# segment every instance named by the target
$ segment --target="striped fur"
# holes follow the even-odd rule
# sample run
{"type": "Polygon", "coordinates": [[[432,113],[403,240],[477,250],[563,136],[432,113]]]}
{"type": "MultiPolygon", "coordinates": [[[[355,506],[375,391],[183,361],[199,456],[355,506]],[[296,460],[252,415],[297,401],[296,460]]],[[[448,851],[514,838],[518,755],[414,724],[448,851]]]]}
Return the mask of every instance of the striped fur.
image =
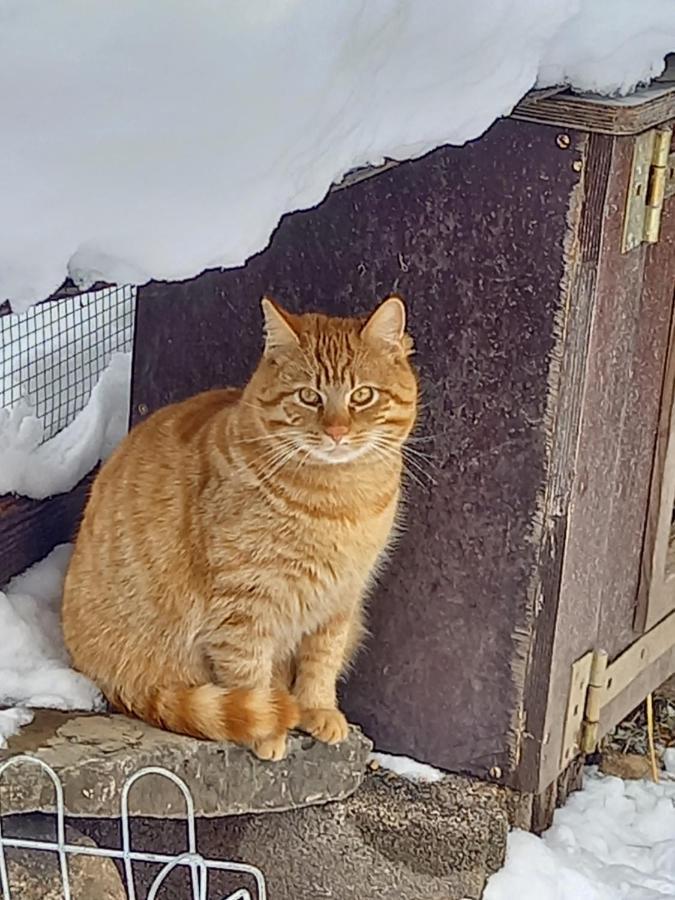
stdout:
{"type": "Polygon", "coordinates": [[[265,299],[266,346],[262,359],[246,388],[211,391],[160,410],[130,432],[95,480],[66,579],[63,608],[64,635],[75,666],[96,681],[115,707],[163,728],[207,739],[230,740],[249,746],[264,759],[284,756],[287,730],[299,726],[321,740],[336,742],[345,737],[348,725],[337,706],[336,683],[362,638],[363,600],[394,529],[399,498],[403,446],[416,418],[417,382],[408,360],[413,344],[405,333],[404,307],[399,298],[389,298],[367,320],[331,318],[315,314],[292,316],[265,299]]]}

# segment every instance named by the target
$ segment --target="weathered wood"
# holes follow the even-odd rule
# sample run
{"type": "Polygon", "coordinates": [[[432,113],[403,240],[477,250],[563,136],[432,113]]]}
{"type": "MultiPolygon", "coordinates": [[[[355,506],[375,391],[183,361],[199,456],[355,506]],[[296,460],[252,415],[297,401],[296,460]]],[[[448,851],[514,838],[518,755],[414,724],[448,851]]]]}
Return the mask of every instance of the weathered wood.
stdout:
{"type": "Polygon", "coordinates": [[[45,556],[57,545],[73,539],[79,523],[94,473],[89,473],[72,491],[42,500],[6,495],[0,497],[0,585],[5,584],[8,580],[45,556]]]}
{"type": "Polygon", "coordinates": [[[578,95],[570,91],[558,92],[551,96],[536,96],[526,95],[515,107],[511,115],[517,119],[584,131],[627,136],[637,134],[675,117],[675,87],[667,70],[662,79],[628,97],[615,99],[589,95],[578,95]]]}
{"type": "Polygon", "coordinates": [[[549,374],[549,408],[548,412],[549,466],[547,484],[542,496],[540,551],[530,590],[536,601],[537,614],[531,625],[531,647],[524,700],[522,754],[519,774],[524,780],[518,783],[522,790],[533,790],[531,776],[539,767],[549,701],[549,682],[560,593],[562,568],[568,532],[568,510],[576,468],[575,464],[581,419],[588,351],[605,204],[612,159],[612,138],[602,135],[589,135],[579,142],[577,149],[582,158],[584,175],[570,206],[565,247],[566,268],[562,288],[562,303],[557,323],[558,340],[549,374]]]}
{"type": "Polygon", "coordinates": [[[640,573],[640,560],[671,315],[670,300],[664,304],[664,294],[642,290],[648,250],[643,246],[626,254],[621,253],[623,214],[632,158],[632,138],[612,138],[612,159],[603,211],[594,218],[602,224],[597,262],[593,262],[594,251],[588,251],[588,265],[598,268],[591,288],[591,320],[583,385],[583,404],[567,523],[566,542],[549,687],[549,703],[541,753],[541,787],[549,784],[559,770],[565,711],[572,664],[590,649],[606,649],[612,658],[632,643],[637,635],[633,626],[640,573]]]}
{"type": "Polygon", "coordinates": [[[533,800],[531,829],[535,834],[540,834],[551,826],[556,809],[564,805],[569,795],[582,787],[584,767],[584,759],[576,758],[566,768],[543,792],[534,796],[533,800]]]}
{"type": "Polygon", "coordinates": [[[675,425],[673,414],[675,403],[675,306],[673,292],[675,281],[675,201],[667,202],[662,218],[660,242],[648,248],[644,290],[647,296],[653,295],[652,303],[672,308],[667,358],[660,401],[661,411],[655,449],[647,520],[646,525],[635,628],[639,631],[647,630],[675,607],[675,584],[666,571],[675,493],[675,425]]]}

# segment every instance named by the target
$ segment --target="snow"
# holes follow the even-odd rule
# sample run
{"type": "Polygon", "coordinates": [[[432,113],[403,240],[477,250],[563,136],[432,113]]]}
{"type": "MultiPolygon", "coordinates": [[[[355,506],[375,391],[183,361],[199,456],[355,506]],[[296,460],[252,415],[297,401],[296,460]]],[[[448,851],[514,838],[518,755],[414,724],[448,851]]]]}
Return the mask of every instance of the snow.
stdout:
{"type": "Polygon", "coordinates": [[[445,773],[429,765],[404,756],[399,756],[376,752],[370,754],[369,761],[375,763],[380,767],[386,770],[391,771],[408,780],[418,782],[434,782],[439,781],[443,778],[445,773]]]}
{"type": "Polygon", "coordinates": [[[32,722],[34,715],[29,709],[19,708],[0,709],[0,749],[6,747],[7,739],[18,733],[21,727],[32,722]]]}
{"type": "Polygon", "coordinates": [[[675,747],[671,747],[666,749],[663,753],[663,762],[666,772],[671,775],[675,775],[675,747]]]}
{"type": "Polygon", "coordinates": [[[636,86],[658,76],[663,68],[663,46],[664,36],[669,43],[669,51],[675,50],[672,40],[675,21],[675,5],[672,0],[649,0],[645,3],[634,0],[611,0],[611,4],[603,2],[584,2],[577,14],[568,19],[549,44],[539,69],[538,82],[540,86],[563,84],[574,86],[582,85],[586,91],[599,94],[627,94],[636,86]],[[647,13],[647,18],[641,21],[643,11],[647,13]]]}
{"type": "Polygon", "coordinates": [[[582,791],[572,795],[564,807],[556,812],[553,826],[541,838],[515,830],[509,837],[506,865],[490,881],[484,893],[484,900],[588,900],[661,900],[675,897],[675,783],[669,781],[657,784],[646,781],[624,781],[589,771],[582,791]]]}
{"type": "Polygon", "coordinates": [[[131,379],[131,353],[115,353],[111,358],[108,366],[93,389],[87,404],[70,424],[49,440],[42,443],[43,425],[28,402],[23,400],[10,409],[0,409],[0,494],[12,492],[39,499],[69,490],[101,460],[106,459],[127,431],[129,414],[129,399],[131,379]]]}
{"type": "Polygon", "coordinates": [[[236,267],[265,246],[283,213],[316,205],[348,170],[389,159],[411,159],[445,143],[461,144],[480,135],[531,88],[559,82],[607,93],[628,91],[660,70],[665,52],[675,49],[675,3],[668,0],[491,0],[489,5],[451,0],[257,0],[223,3],[218,0],[118,0],[113,4],[100,0],[73,0],[0,0],[0,81],[8,87],[0,96],[3,139],[0,172],[0,297],[9,297],[16,311],[49,294],[68,274],[85,286],[99,279],[121,284],[191,277],[208,267],[236,267]]]}
{"type": "Polygon", "coordinates": [[[5,746],[7,738],[33,718],[28,708],[39,707],[90,710],[104,708],[101,693],[87,678],[71,669],[61,633],[60,612],[63,582],[73,546],[65,544],[56,547],[48,556],[9,582],[0,594],[0,707],[11,707],[0,711],[0,747],[5,746]]]}

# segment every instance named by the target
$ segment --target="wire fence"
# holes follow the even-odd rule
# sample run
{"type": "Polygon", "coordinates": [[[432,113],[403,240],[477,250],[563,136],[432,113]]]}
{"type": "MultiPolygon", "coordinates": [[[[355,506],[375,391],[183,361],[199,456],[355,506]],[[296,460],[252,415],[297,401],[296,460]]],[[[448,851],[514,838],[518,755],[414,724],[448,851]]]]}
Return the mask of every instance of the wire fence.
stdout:
{"type": "Polygon", "coordinates": [[[197,850],[194,803],[190,790],[181,778],[163,767],[156,766],[144,767],[129,777],[123,787],[120,800],[121,848],[117,849],[68,843],[66,838],[65,809],[63,787],[58,776],[50,766],[38,758],[19,754],[0,764],[0,784],[11,768],[24,764],[39,767],[49,778],[54,788],[56,816],[56,841],[24,839],[5,836],[0,812],[0,883],[3,893],[3,900],[22,900],[11,890],[7,850],[33,850],[57,854],[63,900],[75,900],[72,893],[68,859],[78,855],[97,857],[120,861],[123,869],[128,900],[141,900],[137,887],[133,863],[156,863],[162,867],[148,889],[145,900],[158,900],[162,886],[171,872],[178,868],[188,868],[190,875],[192,900],[207,900],[209,889],[209,872],[218,871],[246,877],[255,884],[255,895],[246,887],[239,887],[221,900],[267,900],[265,880],[261,871],[253,865],[204,858],[197,850]],[[185,801],[187,850],[175,855],[136,851],[131,848],[129,813],[129,794],[134,785],[148,775],[156,775],[166,778],[178,787],[185,801]]]}
{"type": "Polygon", "coordinates": [[[101,289],[38,304],[22,314],[0,314],[0,408],[10,408],[22,400],[27,401],[43,425],[43,440],[47,440],[68,425],[87,403],[90,393],[115,351],[127,352],[132,350],[136,287],[125,286],[101,289]]]}

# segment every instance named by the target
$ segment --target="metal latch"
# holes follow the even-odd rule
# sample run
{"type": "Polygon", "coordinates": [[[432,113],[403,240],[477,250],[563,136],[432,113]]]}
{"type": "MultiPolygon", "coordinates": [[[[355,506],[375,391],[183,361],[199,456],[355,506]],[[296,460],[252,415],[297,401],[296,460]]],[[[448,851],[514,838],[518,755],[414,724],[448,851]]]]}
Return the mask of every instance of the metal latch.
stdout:
{"type": "Polygon", "coordinates": [[[624,226],[622,242],[622,252],[628,252],[644,243],[656,243],[659,238],[661,217],[665,198],[675,193],[675,154],[670,154],[672,128],[658,128],[644,133],[635,139],[632,167],[624,218],[624,226]]]}

